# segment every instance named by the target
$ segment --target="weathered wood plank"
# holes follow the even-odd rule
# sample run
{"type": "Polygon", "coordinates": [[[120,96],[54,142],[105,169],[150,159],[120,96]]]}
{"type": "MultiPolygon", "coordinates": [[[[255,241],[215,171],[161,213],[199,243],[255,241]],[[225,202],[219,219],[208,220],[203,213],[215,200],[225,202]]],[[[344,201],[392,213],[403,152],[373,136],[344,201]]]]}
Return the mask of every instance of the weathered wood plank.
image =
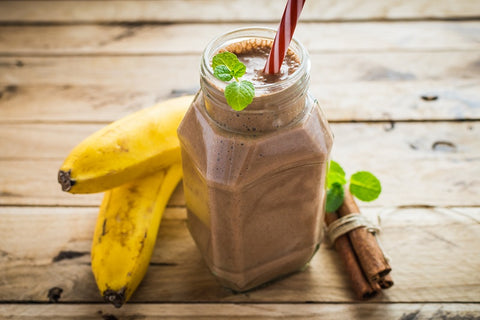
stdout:
{"type": "Polygon", "coordinates": [[[477,319],[480,314],[480,306],[476,304],[453,304],[444,303],[422,304],[375,304],[371,303],[357,304],[274,304],[224,304],[165,304],[132,304],[119,310],[115,310],[111,307],[105,305],[91,304],[57,304],[43,305],[22,304],[0,305],[0,315],[12,320],[35,319],[83,320],[96,319],[123,319],[127,320],[144,319],[179,319],[192,318],[201,320],[218,319],[276,319],[280,318],[297,319],[314,319],[335,320],[339,319],[339,315],[346,319],[368,319],[373,320],[396,319],[416,319],[420,320],[435,319],[477,319]]]}
{"type": "MultiPolygon", "coordinates": [[[[480,239],[480,218],[478,208],[389,209],[389,208],[363,208],[364,214],[373,219],[379,215],[383,231],[381,238],[383,246],[392,259],[395,286],[372,301],[377,302],[479,302],[480,292],[480,257],[477,253],[480,239]]],[[[47,301],[47,291],[54,286],[64,289],[59,302],[101,302],[89,265],[90,239],[95,221],[96,210],[77,208],[34,208],[0,207],[0,234],[0,263],[3,275],[0,284],[0,301],[47,301]],[[85,254],[79,257],[52,262],[63,251],[73,251],[85,254]]],[[[304,272],[296,274],[261,289],[244,294],[235,294],[219,285],[209,273],[188,233],[184,219],[165,219],[161,225],[159,237],[146,278],[133,297],[133,302],[270,302],[349,302],[354,300],[348,281],[343,274],[344,269],[335,252],[323,246],[311,262],[311,266],[304,272]]]]}
{"type": "MultiPolygon", "coordinates": [[[[221,24],[186,24],[129,26],[109,25],[84,25],[36,26],[0,26],[0,54],[5,55],[76,55],[115,54],[172,54],[195,53],[200,54],[205,46],[213,37],[237,28],[250,27],[251,23],[225,23],[221,24]],[[191,36],[194,31],[196,37],[191,36]]],[[[298,25],[295,35],[308,49],[310,53],[337,51],[343,52],[356,51],[408,51],[427,50],[431,51],[462,50],[480,50],[480,22],[463,22],[431,21],[429,22],[408,22],[388,23],[384,22],[340,23],[303,23],[298,25]]],[[[255,23],[256,26],[276,28],[276,24],[255,23]]]]}
{"type": "MultiPolygon", "coordinates": [[[[339,123],[331,125],[336,139],[332,157],[340,162],[350,174],[358,170],[367,170],[375,172],[383,183],[383,193],[374,205],[459,205],[479,205],[480,183],[480,141],[478,137],[479,124],[475,122],[463,123],[396,123],[393,128],[388,124],[339,123]]],[[[0,126],[0,149],[3,150],[0,156],[0,205],[84,205],[95,206],[100,203],[100,195],[73,195],[59,191],[60,187],[56,180],[58,168],[70,150],[90,133],[99,128],[101,125],[4,124],[0,126]]],[[[180,192],[172,204],[184,204],[180,192]]]]}
{"type": "MultiPolygon", "coordinates": [[[[4,85],[34,85],[38,84],[61,85],[92,85],[130,87],[134,86],[141,89],[158,90],[166,85],[181,88],[198,86],[200,55],[142,56],[106,56],[92,57],[88,56],[42,57],[0,57],[0,83],[4,85]]],[[[312,87],[333,83],[370,82],[409,82],[449,80],[452,85],[455,80],[471,80],[473,84],[477,84],[480,67],[480,52],[404,52],[336,53],[319,53],[311,55],[312,69],[311,67],[312,87]]]]}
{"type": "MultiPolygon", "coordinates": [[[[78,261],[89,262],[89,250],[99,208],[40,207],[2,207],[0,211],[2,216],[0,229],[2,236],[8,236],[14,238],[0,240],[0,263],[14,264],[23,263],[21,260],[29,261],[34,265],[50,264],[54,258],[59,256],[62,251],[72,251],[84,253],[85,257],[77,257],[78,261]],[[32,229],[43,230],[40,235],[32,229]],[[41,236],[41,242],[37,242],[37,236],[41,236]],[[31,220],[31,226],[27,225],[27,220],[31,220]],[[32,234],[36,234],[36,238],[32,238],[32,234]]],[[[186,212],[184,208],[167,208],[163,216],[163,220],[186,220],[186,212]]]]}
{"type": "MultiPolygon", "coordinates": [[[[480,123],[474,122],[433,123],[429,122],[419,123],[397,123],[393,124],[385,123],[332,123],[331,127],[335,135],[336,142],[334,152],[338,156],[347,153],[362,154],[362,149],[370,152],[368,146],[374,145],[382,150],[376,150],[378,158],[386,158],[390,156],[392,151],[396,150],[394,157],[401,155],[407,158],[436,157],[441,160],[442,155],[460,160],[471,160],[480,154],[480,142],[477,138],[476,131],[480,130],[480,123]],[[437,141],[449,142],[454,145],[446,145],[432,146],[437,141]]],[[[104,127],[105,124],[4,124],[0,124],[0,137],[2,153],[0,155],[0,160],[56,160],[59,165],[71,149],[92,133],[104,127]]]]}
{"type": "MultiPolygon", "coordinates": [[[[0,205],[36,205],[93,206],[95,207],[100,205],[103,195],[102,193],[92,194],[78,194],[74,195],[67,193],[61,191],[61,188],[57,181],[58,170],[63,160],[42,160],[14,160],[0,161],[0,196],[0,205]]],[[[177,206],[184,205],[183,188],[179,185],[169,201],[169,206],[177,206]]]]}
{"type": "MultiPolygon", "coordinates": [[[[273,0],[251,0],[233,1],[205,0],[201,1],[189,0],[166,0],[162,1],[20,1],[0,1],[0,22],[46,22],[51,23],[94,22],[167,22],[206,21],[210,22],[225,21],[279,21],[284,8],[284,2],[273,0]]],[[[453,2],[446,0],[439,0],[434,2],[427,0],[419,0],[406,3],[399,1],[347,0],[342,2],[334,1],[310,1],[306,3],[302,17],[304,21],[358,20],[385,19],[389,20],[404,19],[461,18],[477,17],[480,13],[480,7],[476,1],[460,0],[453,2]]]]}
{"type": "MultiPolygon", "coordinates": [[[[325,84],[317,82],[312,84],[311,91],[318,99],[330,121],[361,121],[384,120],[398,121],[421,120],[476,120],[480,118],[480,83],[470,80],[440,81],[355,82],[347,83],[325,84]],[[434,100],[423,100],[434,96],[434,100]]],[[[129,88],[102,86],[67,86],[52,85],[0,86],[0,123],[24,122],[89,123],[99,122],[104,123],[115,120],[160,101],[180,95],[197,93],[198,87],[192,80],[190,84],[171,84],[165,81],[156,89],[143,89],[136,86],[129,88]]]]}
{"type": "MultiPolygon", "coordinates": [[[[124,57],[52,57],[45,58],[33,57],[0,57],[0,121],[65,121],[111,121],[121,116],[177,94],[193,93],[197,90],[199,81],[198,69],[199,57],[195,55],[124,57]]],[[[352,120],[365,120],[480,119],[480,85],[478,75],[480,71],[480,55],[476,52],[403,52],[405,53],[312,54],[311,91],[325,108],[331,120],[345,121],[352,120]],[[422,97],[436,97],[435,101],[424,101],[422,97]]]]}

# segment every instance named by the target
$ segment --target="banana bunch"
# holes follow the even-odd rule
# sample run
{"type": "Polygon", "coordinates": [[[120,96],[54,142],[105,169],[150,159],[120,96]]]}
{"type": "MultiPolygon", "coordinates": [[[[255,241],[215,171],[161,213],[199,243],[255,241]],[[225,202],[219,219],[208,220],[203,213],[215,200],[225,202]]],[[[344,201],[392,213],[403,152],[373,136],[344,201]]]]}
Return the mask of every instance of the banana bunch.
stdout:
{"type": "Polygon", "coordinates": [[[102,192],[156,172],[181,161],[179,140],[176,131],[188,107],[193,99],[191,95],[165,101],[132,114],[114,122],[89,136],[72,150],[60,168],[58,175],[58,180],[63,190],[72,193],[91,193],[102,192]]]}
{"type": "Polygon", "coordinates": [[[91,193],[105,191],[96,224],[91,253],[91,266],[98,287],[104,299],[117,307],[121,307],[131,296],[143,278],[147,270],[154,247],[161,218],[171,195],[182,177],[180,150],[176,130],[193,99],[192,95],[165,101],[149,108],[139,111],[112,123],[88,137],[72,150],[59,170],[58,179],[63,191],[74,193],[91,193]]]}

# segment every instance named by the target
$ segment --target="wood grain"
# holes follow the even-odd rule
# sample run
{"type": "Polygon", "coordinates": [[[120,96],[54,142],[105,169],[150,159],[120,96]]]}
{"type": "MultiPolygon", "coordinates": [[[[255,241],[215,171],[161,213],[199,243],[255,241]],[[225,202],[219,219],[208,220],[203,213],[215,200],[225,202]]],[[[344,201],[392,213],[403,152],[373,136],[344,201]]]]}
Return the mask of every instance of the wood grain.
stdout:
{"type": "MultiPolygon", "coordinates": [[[[199,86],[198,64],[199,55],[175,55],[169,56],[60,57],[0,57],[0,121],[111,121],[131,112],[176,95],[196,92],[199,86]]],[[[480,119],[480,84],[478,76],[480,69],[480,55],[476,52],[405,52],[401,53],[348,53],[312,54],[311,91],[325,108],[330,119],[335,121],[396,120],[421,120],[480,119]]]]}
{"type": "MultiPolygon", "coordinates": [[[[371,220],[379,217],[383,231],[381,238],[385,250],[391,256],[395,286],[371,302],[477,302],[480,295],[480,258],[476,244],[480,236],[480,216],[477,208],[387,209],[383,207],[361,209],[371,220]]],[[[0,283],[0,301],[48,301],[46,292],[55,285],[63,289],[60,302],[101,302],[89,265],[90,240],[96,217],[96,210],[84,208],[38,208],[0,207],[1,232],[0,244],[3,279],[0,283]],[[85,253],[75,258],[54,260],[62,251],[85,253]]],[[[354,297],[337,254],[323,246],[312,261],[308,269],[263,288],[243,294],[235,294],[221,287],[209,273],[188,233],[185,223],[180,213],[173,213],[173,217],[162,220],[158,240],[146,278],[133,297],[133,302],[266,302],[270,303],[289,302],[354,302],[354,297]]]]}
{"type": "MultiPolygon", "coordinates": [[[[98,1],[0,1],[0,22],[46,22],[50,23],[95,22],[174,22],[197,21],[207,22],[230,21],[278,21],[284,9],[284,2],[273,0],[249,0],[235,1],[205,0],[201,1],[189,0],[166,0],[162,1],[98,1]]],[[[384,1],[364,0],[347,0],[342,2],[334,1],[311,1],[306,3],[302,17],[303,21],[364,20],[431,19],[436,18],[474,18],[479,16],[480,10],[477,1],[459,0],[453,2],[446,0],[439,0],[434,2],[427,0],[419,0],[406,3],[395,0],[384,1]]]]}
{"type": "MultiPolygon", "coordinates": [[[[201,54],[203,49],[212,38],[226,32],[243,27],[251,27],[253,23],[191,24],[185,24],[124,26],[120,25],[106,25],[8,26],[0,26],[0,54],[5,55],[82,55],[159,54],[179,54],[192,53],[201,54]],[[191,36],[192,30],[195,30],[196,36],[191,36]]],[[[470,21],[462,22],[436,21],[422,22],[406,22],[390,23],[386,22],[336,23],[300,23],[296,29],[295,37],[300,40],[311,53],[325,52],[394,51],[471,51],[480,49],[480,27],[478,23],[470,21]]],[[[276,23],[255,23],[256,26],[276,28],[276,23]]]]}
{"type": "MultiPolygon", "coordinates": [[[[398,121],[449,120],[480,120],[480,84],[474,80],[457,80],[451,81],[445,80],[420,81],[416,82],[406,81],[349,82],[328,84],[317,81],[311,85],[312,94],[318,99],[329,120],[334,122],[357,121],[398,121]],[[425,101],[430,97],[436,100],[425,101]]],[[[160,101],[180,95],[197,93],[199,86],[192,81],[182,84],[174,84],[164,81],[156,88],[145,89],[135,86],[128,88],[108,86],[63,85],[48,85],[36,84],[16,86],[0,86],[0,123],[39,123],[107,123],[120,118],[140,109],[148,107],[160,101]]]]}
{"type": "Polygon", "coordinates": [[[90,133],[109,122],[173,96],[197,92],[200,54],[208,41],[219,34],[237,27],[256,25],[276,27],[285,2],[274,0],[221,1],[217,0],[95,0],[39,1],[0,1],[0,319],[325,319],[446,319],[480,319],[480,197],[480,141],[478,137],[480,114],[480,2],[469,0],[376,1],[372,0],[308,1],[295,35],[312,53],[311,91],[326,111],[336,137],[332,158],[342,163],[348,174],[362,169],[374,172],[382,180],[383,194],[373,203],[359,203],[363,213],[374,220],[380,219],[382,244],[391,258],[395,286],[367,303],[356,302],[336,252],[322,246],[307,270],[245,294],[236,294],[220,286],[208,271],[186,228],[186,212],[182,186],[178,186],[164,215],[155,251],[146,278],[129,303],[119,310],[103,303],[94,282],[90,265],[91,238],[102,194],[74,195],[61,192],[56,177],[58,168],[69,150],[90,133]],[[62,289],[58,303],[49,303],[48,293],[54,286],[62,289]]]}
{"type": "Polygon", "coordinates": [[[276,319],[280,318],[297,319],[314,319],[335,320],[339,319],[339,313],[346,319],[368,319],[372,320],[401,319],[477,319],[480,314],[480,306],[476,304],[452,304],[444,303],[420,304],[411,303],[407,304],[374,304],[370,303],[358,304],[295,304],[294,306],[285,304],[253,304],[249,303],[235,304],[231,303],[213,304],[183,304],[179,303],[171,304],[167,303],[157,304],[131,304],[118,310],[106,305],[92,304],[63,304],[35,305],[16,304],[0,305],[0,315],[12,320],[35,319],[57,319],[74,320],[97,319],[123,319],[127,320],[146,319],[197,319],[201,320],[218,319],[276,319]]]}
{"type": "MultiPolygon", "coordinates": [[[[373,171],[382,181],[383,193],[374,205],[396,206],[401,205],[427,205],[466,206],[479,205],[480,183],[480,141],[477,134],[479,127],[475,121],[463,123],[397,123],[392,128],[390,124],[341,123],[332,125],[335,141],[332,158],[340,162],[349,174],[362,170],[373,171]]],[[[73,195],[62,192],[56,178],[58,169],[70,150],[90,133],[102,125],[89,125],[17,124],[13,125],[1,124],[0,129],[0,149],[4,151],[0,156],[0,205],[35,205],[98,206],[101,195],[73,195]]],[[[184,203],[180,192],[171,205],[180,205],[184,203]]]]}
{"type": "MultiPolygon", "coordinates": [[[[43,84],[67,86],[72,85],[94,85],[116,87],[133,87],[152,90],[159,90],[167,84],[171,88],[189,88],[198,86],[200,55],[147,56],[105,56],[93,57],[87,56],[43,57],[0,57],[0,85],[30,85],[43,84]]],[[[480,69],[480,52],[404,52],[352,53],[319,53],[311,55],[312,69],[311,67],[312,91],[315,92],[316,86],[328,84],[341,84],[365,82],[408,82],[433,81],[440,83],[448,79],[450,85],[458,81],[471,81],[471,85],[478,85],[478,73],[480,69]]]]}
{"type": "MultiPolygon", "coordinates": [[[[58,170],[63,160],[8,160],[6,161],[0,161],[0,166],[2,169],[0,172],[0,205],[7,205],[42,206],[54,205],[55,206],[85,206],[96,207],[100,205],[103,196],[101,193],[93,194],[78,194],[74,195],[61,191],[61,187],[57,181],[58,170]],[[32,172],[36,172],[35,178],[32,178],[32,172]]],[[[180,184],[172,196],[168,206],[174,206],[184,205],[183,189],[180,184]]]]}

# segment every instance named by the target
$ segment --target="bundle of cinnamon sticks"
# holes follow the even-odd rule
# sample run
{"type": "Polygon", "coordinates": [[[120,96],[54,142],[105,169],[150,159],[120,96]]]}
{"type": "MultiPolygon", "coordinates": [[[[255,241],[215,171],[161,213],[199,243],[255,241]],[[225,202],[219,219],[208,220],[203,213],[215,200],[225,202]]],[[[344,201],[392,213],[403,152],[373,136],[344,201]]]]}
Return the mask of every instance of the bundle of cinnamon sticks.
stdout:
{"type": "MultiPolygon", "coordinates": [[[[359,299],[366,299],[374,296],[384,289],[390,288],[394,283],[392,277],[389,275],[391,268],[380,247],[375,236],[364,227],[359,227],[340,236],[335,240],[334,247],[341,257],[346,267],[346,270],[351,281],[354,292],[359,299]]],[[[359,209],[351,193],[346,189],[344,199],[342,206],[335,212],[327,213],[325,217],[326,224],[328,226],[341,217],[353,214],[360,214],[359,209]]]]}

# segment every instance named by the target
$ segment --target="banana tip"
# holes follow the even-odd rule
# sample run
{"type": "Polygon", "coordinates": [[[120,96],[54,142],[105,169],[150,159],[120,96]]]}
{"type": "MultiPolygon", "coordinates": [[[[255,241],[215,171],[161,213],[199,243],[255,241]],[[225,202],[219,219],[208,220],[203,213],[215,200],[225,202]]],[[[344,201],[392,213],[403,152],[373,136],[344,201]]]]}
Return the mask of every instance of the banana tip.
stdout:
{"type": "Polygon", "coordinates": [[[63,192],[64,191],[69,191],[75,183],[75,180],[72,180],[70,176],[71,176],[71,170],[67,171],[60,170],[58,173],[58,182],[61,184],[63,192]]]}
{"type": "Polygon", "coordinates": [[[120,308],[125,302],[125,288],[120,289],[122,290],[116,291],[109,289],[105,290],[103,294],[104,300],[112,304],[117,308],[120,308]]]}

